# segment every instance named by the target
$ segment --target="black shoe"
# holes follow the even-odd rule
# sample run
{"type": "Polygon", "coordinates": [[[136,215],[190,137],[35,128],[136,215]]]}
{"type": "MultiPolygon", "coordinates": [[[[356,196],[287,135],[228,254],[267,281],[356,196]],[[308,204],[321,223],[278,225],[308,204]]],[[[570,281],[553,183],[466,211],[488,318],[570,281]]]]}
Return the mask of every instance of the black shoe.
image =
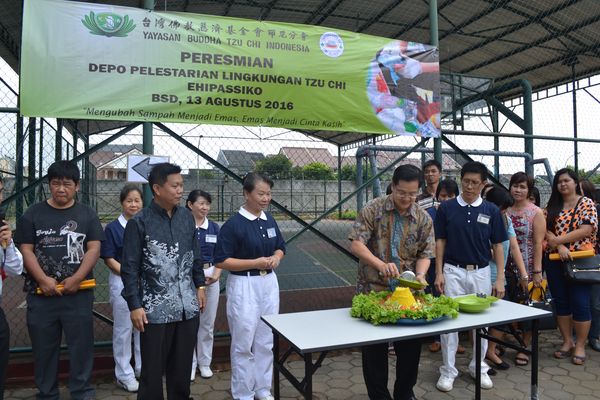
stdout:
{"type": "Polygon", "coordinates": [[[593,338],[595,339],[589,339],[588,343],[591,348],[596,351],[600,352],[600,340],[597,338],[593,338]]]}
{"type": "Polygon", "coordinates": [[[489,376],[493,376],[497,375],[497,371],[493,368],[489,368],[489,371],[488,369],[487,373],[489,376]]]}

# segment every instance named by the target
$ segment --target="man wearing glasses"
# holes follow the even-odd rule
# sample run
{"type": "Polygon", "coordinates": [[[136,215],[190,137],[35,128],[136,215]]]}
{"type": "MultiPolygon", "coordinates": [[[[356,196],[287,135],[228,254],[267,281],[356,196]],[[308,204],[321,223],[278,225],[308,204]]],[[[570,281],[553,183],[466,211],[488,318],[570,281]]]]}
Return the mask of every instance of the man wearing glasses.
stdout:
{"type": "MultiPolygon", "coordinates": [[[[425,275],[430,263],[430,258],[434,257],[434,242],[433,223],[427,212],[418,207],[415,203],[419,190],[421,179],[421,169],[411,165],[400,165],[394,172],[390,195],[374,199],[365,206],[358,215],[349,238],[352,242],[350,251],[359,258],[357,293],[367,293],[389,289],[389,278],[398,277],[401,272],[408,270],[415,272],[418,281],[426,284],[425,275]]],[[[396,377],[393,400],[414,400],[413,386],[416,384],[421,347],[420,339],[412,339],[393,343],[395,352],[398,356],[396,362],[396,377]]],[[[363,374],[370,400],[392,399],[387,388],[388,372],[388,343],[363,346],[362,353],[363,374]]]]}
{"type": "MultiPolygon", "coordinates": [[[[489,262],[492,258],[491,247],[496,265],[504,265],[502,242],[508,239],[499,209],[494,205],[482,199],[480,193],[487,180],[487,167],[479,162],[467,162],[461,170],[461,194],[454,199],[443,202],[438,208],[435,221],[436,251],[436,275],[435,286],[439,292],[451,297],[473,293],[493,294],[501,299],[504,295],[504,268],[498,268],[495,288],[491,284],[489,262]]],[[[436,385],[439,390],[445,392],[452,390],[454,380],[458,374],[455,364],[455,356],[458,345],[458,333],[441,334],[443,364],[440,368],[440,377],[436,385]]],[[[481,340],[481,360],[475,360],[475,349],[468,368],[471,376],[475,378],[476,368],[481,368],[481,388],[491,389],[493,384],[487,373],[489,367],[483,360],[487,350],[487,340],[481,340]]]]}

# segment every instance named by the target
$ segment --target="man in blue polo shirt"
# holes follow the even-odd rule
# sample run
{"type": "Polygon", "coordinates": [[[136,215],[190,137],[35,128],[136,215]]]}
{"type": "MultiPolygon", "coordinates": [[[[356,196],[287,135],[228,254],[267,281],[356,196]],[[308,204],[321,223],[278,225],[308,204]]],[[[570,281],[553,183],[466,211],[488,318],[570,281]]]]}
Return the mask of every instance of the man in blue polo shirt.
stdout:
{"type": "MultiPolygon", "coordinates": [[[[439,292],[449,296],[456,296],[474,293],[491,293],[500,298],[504,296],[504,270],[499,268],[495,288],[491,284],[489,261],[492,257],[490,249],[493,249],[493,258],[497,265],[504,265],[502,242],[508,239],[499,209],[494,205],[482,199],[480,193],[487,180],[487,167],[479,162],[467,162],[461,170],[461,183],[462,193],[456,198],[442,203],[438,209],[435,221],[436,251],[436,278],[435,285],[439,292]]],[[[440,377],[436,385],[439,390],[445,392],[452,390],[454,380],[458,374],[455,364],[455,356],[458,345],[458,333],[441,335],[443,364],[440,368],[440,377]]],[[[481,388],[490,389],[494,386],[486,371],[490,369],[483,360],[487,349],[487,340],[481,340],[481,360],[475,360],[475,349],[469,367],[470,374],[474,379],[478,363],[481,370],[481,388]]]]}

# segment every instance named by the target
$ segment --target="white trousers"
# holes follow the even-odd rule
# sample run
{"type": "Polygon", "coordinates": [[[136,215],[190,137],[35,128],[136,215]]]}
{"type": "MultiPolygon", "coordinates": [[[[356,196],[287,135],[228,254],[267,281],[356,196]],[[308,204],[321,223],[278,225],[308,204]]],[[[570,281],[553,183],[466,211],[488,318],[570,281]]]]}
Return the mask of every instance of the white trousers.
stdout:
{"type": "MultiPolygon", "coordinates": [[[[482,292],[487,294],[491,294],[491,280],[489,267],[471,271],[448,264],[444,264],[443,272],[445,281],[445,290],[444,294],[451,297],[482,292]]],[[[458,347],[459,341],[458,333],[455,332],[441,335],[441,343],[443,363],[439,370],[441,375],[454,379],[458,376],[458,371],[455,366],[456,351],[458,347]]],[[[484,361],[488,345],[487,340],[481,339],[481,358],[479,362],[482,373],[486,373],[490,368],[484,361]]],[[[469,364],[469,373],[475,374],[475,367],[477,363],[475,359],[475,342],[473,346],[472,358],[469,364]]],[[[475,338],[475,333],[473,330],[473,338],[475,338]]]]}
{"type": "Polygon", "coordinates": [[[116,379],[126,382],[135,379],[135,375],[141,373],[140,333],[133,328],[127,303],[121,295],[121,291],[123,286],[120,276],[111,273],[109,277],[110,302],[112,306],[113,318],[113,355],[115,362],[115,375],[116,379]],[[132,335],[134,344],[134,352],[135,372],[131,365],[132,349],[132,335]]]}
{"type": "Polygon", "coordinates": [[[269,395],[272,383],[273,356],[272,352],[273,342],[273,335],[271,329],[259,319],[262,315],[275,314],[279,312],[279,287],[275,272],[262,276],[240,276],[229,274],[227,280],[227,315],[231,338],[230,356],[232,369],[231,376],[231,385],[232,397],[237,400],[251,400],[269,395]]]}
{"type": "Polygon", "coordinates": [[[204,310],[199,316],[200,320],[197,337],[197,344],[193,355],[192,372],[198,365],[203,366],[210,366],[212,359],[213,345],[214,339],[213,334],[215,321],[219,302],[220,286],[219,280],[213,283],[213,284],[206,286],[205,292],[207,303],[204,310]]]}

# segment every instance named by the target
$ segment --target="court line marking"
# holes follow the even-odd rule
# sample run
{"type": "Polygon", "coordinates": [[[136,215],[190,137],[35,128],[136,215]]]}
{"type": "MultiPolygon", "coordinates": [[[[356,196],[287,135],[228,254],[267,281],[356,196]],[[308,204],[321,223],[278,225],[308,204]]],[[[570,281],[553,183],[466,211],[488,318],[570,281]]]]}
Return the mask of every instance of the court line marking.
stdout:
{"type": "Polygon", "coordinates": [[[301,251],[307,255],[308,257],[312,259],[314,264],[321,267],[326,270],[330,273],[338,278],[349,286],[354,286],[354,284],[352,284],[344,278],[343,277],[339,275],[328,267],[322,264],[311,254],[299,246],[297,246],[297,249],[301,251]]]}

